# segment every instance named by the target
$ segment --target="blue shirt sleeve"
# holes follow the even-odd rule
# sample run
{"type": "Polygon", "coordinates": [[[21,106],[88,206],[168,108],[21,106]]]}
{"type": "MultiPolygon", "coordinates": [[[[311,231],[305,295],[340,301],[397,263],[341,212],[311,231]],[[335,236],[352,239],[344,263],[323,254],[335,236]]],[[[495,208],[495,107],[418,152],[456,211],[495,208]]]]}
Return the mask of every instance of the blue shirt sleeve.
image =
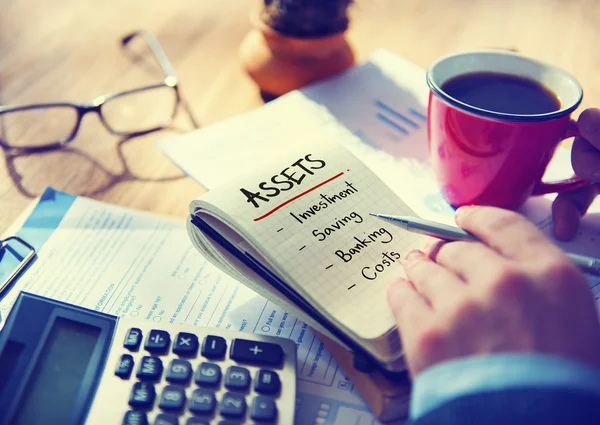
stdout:
{"type": "Polygon", "coordinates": [[[591,392],[600,396],[600,370],[585,364],[555,356],[535,354],[509,353],[491,355],[473,356],[444,362],[429,368],[419,374],[413,385],[410,413],[410,419],[415,420],[453,399],[476,393],[514,388],[545,387],[578,389],[591,392]]]}

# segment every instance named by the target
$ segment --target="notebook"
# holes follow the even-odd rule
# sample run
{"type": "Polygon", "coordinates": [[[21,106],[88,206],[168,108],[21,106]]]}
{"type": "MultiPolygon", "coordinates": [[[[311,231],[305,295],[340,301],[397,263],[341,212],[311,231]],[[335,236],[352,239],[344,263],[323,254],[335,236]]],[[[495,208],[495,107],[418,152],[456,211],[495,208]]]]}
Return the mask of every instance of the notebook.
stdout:
{"type": "Polygon", "coordinates": [[[308,323],[319,331],[391,370],[402,369],[400,342],[393,318],[386,301],[386,287],[404,273],[401,262],[406,253],[423,246],[423,238],[369,215],[373,213],[416,215],[374,172],[344,146],[343,140],[357,137],[338,126],[331,126],[310,136],[285,140],[268,157],[247,159],[256,162],[254,170],[215,187],[192,202],[187,228],[194,246],[220,269],[308,323]]]}

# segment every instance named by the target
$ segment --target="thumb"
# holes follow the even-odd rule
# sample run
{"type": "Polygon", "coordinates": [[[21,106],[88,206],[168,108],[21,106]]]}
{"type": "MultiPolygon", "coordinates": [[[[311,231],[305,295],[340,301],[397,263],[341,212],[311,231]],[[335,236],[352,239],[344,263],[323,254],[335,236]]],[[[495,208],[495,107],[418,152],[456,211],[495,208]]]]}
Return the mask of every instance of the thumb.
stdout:
{"type": "Polygon", "coordinates": [[[552,205],[552,211],[554,230],[555,236],[560,240],[567,241],[572,239],[576,236],[581,218],[585,213],[595,198],[600,192],[600,184],[592,184],[580,189],[567,192],[558,195],[555,199],[552,205]]]}
{"type": "Polygon", "coordinates": [[[572,166],[576,174],[580,177],[584,179],[596,182],[600,182],[600,150],[597,149],[586,140],[581,137],[576,137],[573,143],[571,157],[572,166]]]}

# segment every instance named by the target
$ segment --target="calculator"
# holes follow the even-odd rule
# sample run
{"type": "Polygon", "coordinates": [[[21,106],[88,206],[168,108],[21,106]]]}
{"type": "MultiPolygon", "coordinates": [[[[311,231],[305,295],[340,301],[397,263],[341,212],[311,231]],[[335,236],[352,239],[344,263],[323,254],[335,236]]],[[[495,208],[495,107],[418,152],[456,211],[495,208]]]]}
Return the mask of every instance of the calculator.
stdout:
{"type": "Polygon", "coordinates": [[[296,345],[292,340],[215,328],[159,323],[143,319],[120,318],[36,295],[22,292],[13,307],[0,334],[0,425],[111,425],[221,425],[254,424],[293,425],[296,390],[296,345]]]}

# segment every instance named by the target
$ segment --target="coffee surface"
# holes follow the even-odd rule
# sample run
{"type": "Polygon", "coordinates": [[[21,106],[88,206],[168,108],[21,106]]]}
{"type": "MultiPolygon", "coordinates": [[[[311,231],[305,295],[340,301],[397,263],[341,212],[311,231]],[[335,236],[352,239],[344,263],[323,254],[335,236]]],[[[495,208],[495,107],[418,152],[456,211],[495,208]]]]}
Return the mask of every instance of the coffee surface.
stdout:
{"type": "Polygon", "coordinates": [[[495,72],[476,72],[460,75],[447,81],[440,87],[444,92],[453,98],[471,106],[495,112],[527,115],[549,113],[560,109],[560,102],[555,94],[538,82],[528,78],[495,72]]]}

